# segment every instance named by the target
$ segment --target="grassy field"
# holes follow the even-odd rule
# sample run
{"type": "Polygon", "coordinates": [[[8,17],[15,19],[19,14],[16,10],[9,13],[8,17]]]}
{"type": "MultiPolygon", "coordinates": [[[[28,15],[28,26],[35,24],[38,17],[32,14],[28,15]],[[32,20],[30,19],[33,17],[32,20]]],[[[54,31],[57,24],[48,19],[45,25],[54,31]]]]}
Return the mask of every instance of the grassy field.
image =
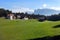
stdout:
{"type": "Polygon", "coordinates": [[[53,28],[53,26],[58,25],[60,24],[60,21],[55,21],[57,22],[50,21],[38,22],[38,21],[33,19],[29,20],[9,20],[1,18],[0,19],[0,40],[26,40],[34,38],[39,38],[47,36],[51,36],[60,35],[60,28],[53,28]]]}

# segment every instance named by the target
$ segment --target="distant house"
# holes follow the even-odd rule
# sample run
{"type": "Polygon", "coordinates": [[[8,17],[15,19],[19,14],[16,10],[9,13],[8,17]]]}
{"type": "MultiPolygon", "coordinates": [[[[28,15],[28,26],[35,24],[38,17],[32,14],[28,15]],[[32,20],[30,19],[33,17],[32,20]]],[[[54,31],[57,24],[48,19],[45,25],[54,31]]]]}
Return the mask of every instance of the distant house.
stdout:
{"type": "Polygon", "coordinates": [[[22,17],[19,15],[17,15],[17,19],[20,19],[22,17]]]}
{"type": "Polygon", "coordinates": [[[43,17],[39,17],[38,21],[42,22],[46,20],[46,17],[42,16],[43,17]]]}
{"type": "Polygon", "coordinates": [[[27,18],[25,15],[24,20],[28,20],[28,16],[27,18]]]}
{"type": "Polygon", "coordinates": [[[13,13],[9,13],[8,15],[7,13],[7,19],[13,20],[16,19],[15,15],[13,13]]]}

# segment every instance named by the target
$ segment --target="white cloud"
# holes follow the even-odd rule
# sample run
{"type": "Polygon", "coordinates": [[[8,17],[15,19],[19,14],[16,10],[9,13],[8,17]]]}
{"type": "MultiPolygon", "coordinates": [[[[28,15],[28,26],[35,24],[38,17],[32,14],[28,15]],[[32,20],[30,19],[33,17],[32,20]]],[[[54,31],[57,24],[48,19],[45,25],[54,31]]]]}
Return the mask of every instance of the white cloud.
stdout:
{"type": "Polygon", "coordinates": [[[14,5],[13,5],[11,9],[9,9],[13,12],[18,12],[16,13],[21,12],[25,12],[29,11],[30,12],[34,12],[34,10],[29,8],[22,7],[14,5]]]}
{"type": "Polygon", "coordinates": [[[49,8],[49,5],[45,4],[43,4],[41,8],[40,6],[40,9],[47,8],[49,9],[60,10],[60,7],[54,7],[50,6],[49,8]]]}
{"type": "Polygon", "coordinates": [[[40,7],[40,9],[42,9],[46,8],[56,10],[60,11],[60,7],[49,7],[45,6],[47,7],[42,8],[44,7],[40,7]]]}
{"type": "Polygon", "coordinates": [[[34,12],[34,10],[33,9],[25,8],[14,8],[13,7],[12,12],[25,12],[29,11],[30,12],[34,12]]]}
{"type": "Polygon", "coordinates": [[[43,6],[42,4],[43,8],[47,7],[47,4],[43,4],[43,6]]]}
{"type": "Polygon", "coordinates": [[[25,12],[29,11],[30,12],[34,12],[34,10],[29,8],[22,7],[18,5],[12,5],[11,8],[8,9],[15,13],[18,12],[16,13],[21,12],[25,12]]]}
{"type": "Polygon", "coordinates": [[[60,10],[60,7],[50,7],[50,9],[59,10],[60,10]]]}

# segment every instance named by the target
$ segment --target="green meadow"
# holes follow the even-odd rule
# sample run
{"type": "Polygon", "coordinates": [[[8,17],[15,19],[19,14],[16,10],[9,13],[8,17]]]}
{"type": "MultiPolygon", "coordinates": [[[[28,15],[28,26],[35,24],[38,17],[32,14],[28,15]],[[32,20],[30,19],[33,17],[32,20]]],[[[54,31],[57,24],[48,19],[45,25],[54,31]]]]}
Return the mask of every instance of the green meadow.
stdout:
{"type": "Polygon", "coordinates": [[[0,40],[27,40],[35,38],[41,38],[47,36],[51,36],[60,35],[60,28],[53,28],[54,26],[59,25],[60,25],[60,21],[48,21],[40,22],[35,19],[26,20],[22,20],[16,19],[18,20],[12,20],[1,18],[0,19],[0,40]]]}

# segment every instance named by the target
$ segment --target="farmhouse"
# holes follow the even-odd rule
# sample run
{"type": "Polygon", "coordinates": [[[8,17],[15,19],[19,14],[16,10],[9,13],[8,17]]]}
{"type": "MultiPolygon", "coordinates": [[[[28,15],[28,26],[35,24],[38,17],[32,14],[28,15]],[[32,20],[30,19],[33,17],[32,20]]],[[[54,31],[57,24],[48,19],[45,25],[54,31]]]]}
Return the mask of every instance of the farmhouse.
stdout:
{"type": "Polygon", "coordinates": [[[40,18],[37,20],[41,22],[46,20],[46,17],[44,16],[40,16],[42,17],[38,17],[40,18]]]}
{"type": "Polygon", "coordinates": [[[8,15],[7,13],[7,19],[13,20],[16,19],[15,15],[13,13],[9,13],[8,15]]]}
{"type": "Polygon", "coordinates": [[[28,20],[28,17],[24,17],[24,20],[28,20]]]}

